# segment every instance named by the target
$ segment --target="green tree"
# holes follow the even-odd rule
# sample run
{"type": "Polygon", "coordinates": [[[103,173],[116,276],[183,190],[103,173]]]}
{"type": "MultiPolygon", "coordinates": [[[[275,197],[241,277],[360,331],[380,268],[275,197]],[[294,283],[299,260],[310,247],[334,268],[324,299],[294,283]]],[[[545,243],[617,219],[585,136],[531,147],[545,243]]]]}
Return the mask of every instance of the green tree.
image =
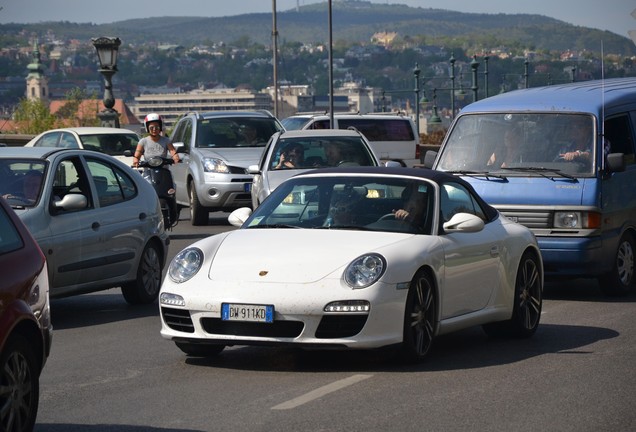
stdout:
{"type": "Polygon", "coordinates": [[[95,92],[88,93],[85,89],[76,87],[65,94],[65,103],[56,113],[56,117],[61,120],[71,120],[72,124],[76,124],[79,126],[96,126],[100,123],[97,117],[97,111],[98,101],[93,107],[87,106],[84,102],[88,100],[97,100],[97,96],[95,92]]]}
{"type": "Polygon", "coordinates": [[[18,132],[26,134],[37,134],[53,128],[55,124],[55,118],[50,112],[49,108],[42,100],[36,99],[31,99],[23,98],[19,102],[14,114],[14,119],[18,124],[18,132]]]}

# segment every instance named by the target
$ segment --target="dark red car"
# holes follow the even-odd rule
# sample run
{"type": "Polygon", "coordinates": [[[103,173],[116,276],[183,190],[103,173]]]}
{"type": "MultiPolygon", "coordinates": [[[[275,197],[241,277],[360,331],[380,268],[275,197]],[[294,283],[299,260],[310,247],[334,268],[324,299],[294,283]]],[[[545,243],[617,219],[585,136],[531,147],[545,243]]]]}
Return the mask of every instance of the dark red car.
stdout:
{"type": "Polygon", "coordinates": [[[52,337],[52,328],[50,316],[48,273],[45,258],[39,247],[25,226],[4,199],[0,197],[0,267],[3,271],[3,275],[0,279],[0,431],[29,431],[33,430],[37,414],[39,398],[39,376],[50,352],[52,337]]]}

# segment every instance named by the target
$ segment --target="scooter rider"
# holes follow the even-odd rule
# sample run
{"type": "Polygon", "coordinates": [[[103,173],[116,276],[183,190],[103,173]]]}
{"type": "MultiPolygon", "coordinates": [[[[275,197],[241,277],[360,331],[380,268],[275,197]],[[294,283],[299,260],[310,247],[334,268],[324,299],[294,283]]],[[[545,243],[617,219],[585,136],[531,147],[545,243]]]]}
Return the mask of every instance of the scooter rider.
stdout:
{"type": "Polygon", "coordinates": [[[163,120],[159,114],[155,113],[149,113],[144,120],[145,129],[149,134],[149,136],[142,138],[137,145],[133,158],[133,166],[137,167],[142,154],[148,159],[155,156],[166,158],[169,151],[175,163],[179,163],[180,159],[176,151],[169,138],[162,135],[163,120]]]}

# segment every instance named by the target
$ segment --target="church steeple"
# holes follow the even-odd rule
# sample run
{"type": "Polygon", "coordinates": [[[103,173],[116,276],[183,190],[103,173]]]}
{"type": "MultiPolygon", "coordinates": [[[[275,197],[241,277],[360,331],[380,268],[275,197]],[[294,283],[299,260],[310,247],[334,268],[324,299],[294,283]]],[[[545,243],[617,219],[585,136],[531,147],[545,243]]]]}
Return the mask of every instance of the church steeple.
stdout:
{"type": "Polygon", "coordinates": [[[26,80],[26,95],[27,99],[40,99],[47,103],[49,99],[49,95],[48,80],[45,76],[44,71],[44,66],[41,62],[41,57],[38,45],[37,37],[34,41],[32,54],[33,60],[27,67],[28,73],[26,80]]]}

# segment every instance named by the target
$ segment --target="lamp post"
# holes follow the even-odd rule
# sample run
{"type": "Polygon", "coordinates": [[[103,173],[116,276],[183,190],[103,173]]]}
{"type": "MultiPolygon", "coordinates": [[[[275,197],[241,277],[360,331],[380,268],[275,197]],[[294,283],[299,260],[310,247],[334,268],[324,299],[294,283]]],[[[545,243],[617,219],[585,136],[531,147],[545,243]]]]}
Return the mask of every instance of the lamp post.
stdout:
{"type": "Polygon", "coordinates": [[[413,71],[414,75],[415,83],[415,90],[414,88],[415,96],[416,122],[416,132],[419,142],[420,134],[420,96],[419,98],[420,90],[420,75],[421,71],[417,62],[413,71]]]}
{"type": "Polygon", "coordinates": [[[105,107],[98,115],[100,121],[100,125],[104,127],[111,127],[120,128],[119,115],[117,111],[113,109],[115,102],[112,91],[112,77],[117,71],[117,61],[118,49],[121,43],[119,38],[100,37],[98,38],[93,38],[92,42],[97,52],[99,60],[100,66],[99,72],[104,76],[105,81],[103,103],[105,107]]]}

